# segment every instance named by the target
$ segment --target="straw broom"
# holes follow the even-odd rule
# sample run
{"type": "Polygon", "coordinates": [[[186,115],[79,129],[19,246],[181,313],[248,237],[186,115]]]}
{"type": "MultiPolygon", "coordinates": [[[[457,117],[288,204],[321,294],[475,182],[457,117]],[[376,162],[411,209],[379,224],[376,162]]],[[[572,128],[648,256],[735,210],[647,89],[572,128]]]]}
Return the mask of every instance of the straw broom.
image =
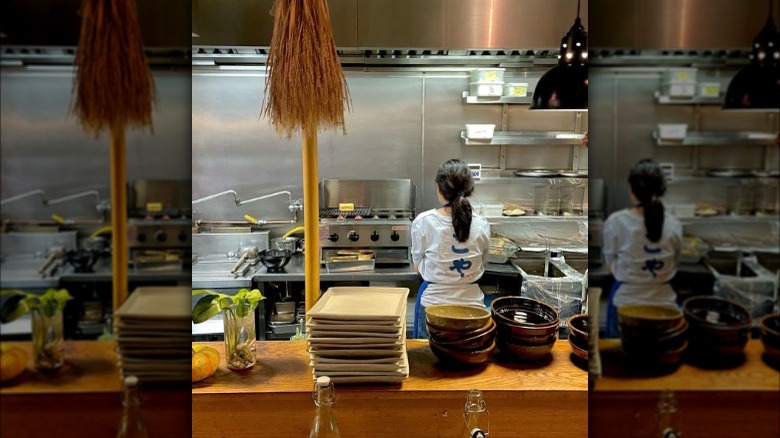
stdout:
{"type": "Polygon", "coordinates": [[[153,79],[143,49],[143,44],[138,23],[135,0],[84,0],[81,7],[82,23],[79,44],[75,59],[76,73],[71,111],[76,114],[84,131],[97,137],[105,130],[110,130],[111,207],[112,237],[113,307],[115,312],[127,298],[128,290],[127,267],[128,263],[126,219],[127,215],[125,132],[126,127],[151,127],[154,92],[153,79]]]}
{"type": "Polygon", "coordinates": [[[336,129],[340,128],[345,135],[344,109],[351,107],[345,78],[337,57],[326,0],[276,0],[273,9],[275,19],[272,41],[267,62],[267,78],[262,112],[278,133],[290,139],[296,131],[302,131],[303,183],[305,243],[305,303],[307,313],[320,296],[318,222],[318,184],[317,133],[321,128],[336,129]]]}

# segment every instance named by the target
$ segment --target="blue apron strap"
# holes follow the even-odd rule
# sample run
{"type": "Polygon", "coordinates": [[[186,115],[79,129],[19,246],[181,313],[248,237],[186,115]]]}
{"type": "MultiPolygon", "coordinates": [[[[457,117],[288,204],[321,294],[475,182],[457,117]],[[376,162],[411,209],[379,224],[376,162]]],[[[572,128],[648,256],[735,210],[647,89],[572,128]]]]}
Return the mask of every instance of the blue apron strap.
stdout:
{"type": "Polygon", "coordinates": [[[419,334],[418,319],[419,314],[421,305],[421,298],[424,292],[427,288],[430,283],[426,281],[423,281],[418,290],[416,298],[414,316],[413,333],[412,335],[413,339],[417,339],[419,334]]]}
{"type": "Polygon", "coordinates": [[[605,337],[617,337],[620,335],[614,332],[613,326],[617,326],[617,320],[616,322],[617,314],[616,309],[613,303],[614,297],[617,291],[621,284],[617,279],[613,284],[609,295],[607,309],[606,325],[605,332],[605,337]]]}

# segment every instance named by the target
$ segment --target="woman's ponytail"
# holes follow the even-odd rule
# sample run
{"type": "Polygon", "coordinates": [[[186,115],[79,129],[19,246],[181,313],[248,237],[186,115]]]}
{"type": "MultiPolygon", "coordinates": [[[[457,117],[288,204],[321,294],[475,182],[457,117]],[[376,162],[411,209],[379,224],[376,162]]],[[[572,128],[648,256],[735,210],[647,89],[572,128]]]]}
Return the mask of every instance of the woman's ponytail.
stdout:
{"type": "Polygon", "coordinates": [[[630,171],[628,180],[632,192],[639,202],[644,211],[644,222],[647,233],[647,238],[652,242],[658,242],[662,235],[665,211],[664,206],[660,199],[664,194],[666,190],[665,180],[662,172],[659,166],[655,161],[648,159],[642,159],[630,171]]]}
{"type": "Polygon", "coordinates": [[[469,238],[472,219],[472,207],[467,198],[474,192],[474,182],[467,164],[463,161],[458,159],[451,159],[442,164],[437,172],[436,181],[440,193],[449,204],[451,208],[453,226],[456,238],[460,242],[464,242],[469,238]]]}
{"type": "Polygon", "coordinates": [[[472,206],[466,197],[462,193],[458,193],[455,198],[451,203],[452,215],[452,221],[456,237],[459,242],[464,242],[469,238],[472,219],[472,206]]]}

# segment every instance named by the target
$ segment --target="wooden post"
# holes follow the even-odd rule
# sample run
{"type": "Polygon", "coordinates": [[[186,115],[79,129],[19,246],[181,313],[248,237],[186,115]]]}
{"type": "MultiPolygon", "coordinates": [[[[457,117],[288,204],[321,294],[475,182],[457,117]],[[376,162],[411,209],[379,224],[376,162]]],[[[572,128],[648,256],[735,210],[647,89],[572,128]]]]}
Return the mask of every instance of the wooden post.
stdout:
{"type": "Polygon", "coordinates": [[[128,278],[127,274],[128,262],[127,233],[127,210],[125,132],[123,126],[112,126],[110,136],[110,173],[112,244],[113,308],[115,312],[127,298],[128,292],[128,278]]]}
{"type": "Polygon", "coordinates": [[[306,127],[302,130],[303,142],[302,146],[303,160],[303,183],[305,256],[305,308],[307,313],[320,297],[319,213],[317,133],[316,127],[306,127]]]}

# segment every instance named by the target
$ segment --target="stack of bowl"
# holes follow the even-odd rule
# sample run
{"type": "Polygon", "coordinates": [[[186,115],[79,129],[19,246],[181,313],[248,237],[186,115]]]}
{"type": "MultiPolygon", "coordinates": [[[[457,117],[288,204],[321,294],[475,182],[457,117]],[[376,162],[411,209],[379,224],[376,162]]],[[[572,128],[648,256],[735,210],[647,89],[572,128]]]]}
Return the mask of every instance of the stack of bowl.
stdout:
{"type": "Polygon", "coordinates": [[[765,315],[760,321],[761,339],[765,349],[766,355],[775,360],[780,362],[780,313],[765,315]]]}
{"type": "Polygon", "coordinates": [[[429,306],[426,310],[426,325],[430,338],[429,342],[431,349],[440,362],[446,365],[456,367],[474,367],[486,364],[489,360],[491,354],[495,347],[496,325],[491,318],[491,314],[486,308],[474,306],[443,304],[429,306]]]}
{"type": "Polygon", "coordinates": [[[540,301],[513,296],[497,298],[491,304],[493,317],[497,325],[497,343],[500,349],[506,354],[522,361],[536,361],[544,359],[549,356],[557,338],[560,321],[558,313],[554,308],[540,301]]]}
{"type": "Polygon", "coordinates": [[[630,366],[650,370],[658,370],[667,367],[675,367],[681,363],[683,353],[688,346],[687,337],[689,326],[681,311],[672,307],[639,304],[622,306],[618,308],[618,318],[622,347],[630,366]]]}
{"type": "Polygon", "coordinates": [[[743,306],[735,302],[720,298],[708,296],[690,298],[684,302],[683,307],[686,318],[690,324],[690,344],[692,357],[714,357],[725,358],[741,356],[745,346],[749,340],[752,321],[750,311],[743,306]]]}
{"type": "Polygon", "coordinates": [[[588,358],[589,332],[589,323],[587,314],[578,314],[570,317],[567,321],[567,325],[569,329],[569,335],[568,339],[574,356],[587,362],[588,358]]]}

